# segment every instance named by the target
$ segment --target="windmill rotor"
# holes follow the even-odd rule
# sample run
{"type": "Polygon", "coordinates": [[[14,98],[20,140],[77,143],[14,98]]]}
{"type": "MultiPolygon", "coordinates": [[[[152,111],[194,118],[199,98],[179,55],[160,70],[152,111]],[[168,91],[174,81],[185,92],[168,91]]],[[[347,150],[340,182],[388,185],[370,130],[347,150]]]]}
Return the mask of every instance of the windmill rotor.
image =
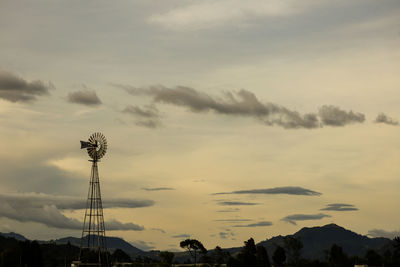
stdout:
{"type": "Polygon", "coordinates": [[[88,141],[80,141],[81,143],[81,149],[82,149],[86,148],[89,155],[93,160],[98,160],[102,158],[105,154],[107,149],[107,141],[105,137],[102,133],[98,132],[96,132],[89,137],[88,141]]]}

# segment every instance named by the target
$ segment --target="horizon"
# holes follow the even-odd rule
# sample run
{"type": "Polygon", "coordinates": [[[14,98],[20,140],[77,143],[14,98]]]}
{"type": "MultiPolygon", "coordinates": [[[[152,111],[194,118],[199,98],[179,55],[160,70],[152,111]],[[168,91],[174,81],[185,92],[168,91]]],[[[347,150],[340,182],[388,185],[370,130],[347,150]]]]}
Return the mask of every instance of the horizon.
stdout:
{"type": "Polygon", "coordinates": [[[108,141],[108,151],[98,164],[107,236],[119,236],[140,249],[179,250],[179,241],[186,238],[198,238],[207,248],[239,246],[252,235],[257,242],[279,234],[286,235],[302,228],[335,223],[362,235],[393,237],[400,236],[400,215],[396,211],[400,202],[400,138],[400,81],[399,20],[400,2],[395,0],[316,1],[270,0],[215,0],[117,1],[21,1],[3,0],[0,15],[0,134],[0,232],[14,232],[39,240],[81,235],[90,173],[89,155],[78,145],[96,131],[103,133],[108,141]]]}

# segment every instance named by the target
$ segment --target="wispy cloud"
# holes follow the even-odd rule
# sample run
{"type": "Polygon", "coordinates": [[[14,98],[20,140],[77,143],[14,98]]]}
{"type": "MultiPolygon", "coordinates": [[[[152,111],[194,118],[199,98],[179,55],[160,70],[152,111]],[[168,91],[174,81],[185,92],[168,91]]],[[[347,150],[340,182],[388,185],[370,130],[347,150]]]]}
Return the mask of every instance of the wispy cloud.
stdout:
{"type": "Polygon", "coordinates": [[[225,92],[222,97],[214,97],[189,87],[179,86],[172,88],[162,86],[136,87],[124,85],[113,85],[125,90],[132,95],[146,95],[152,97],[153,103],[162,103],[185,107],[195,113],[212,111],[218,114],[233,116],[241,116],[252,117],[269,126],[277,125],[286,129],[292,129],[305,128],[310,129],[323,127],[324,125],[335,126],[343,126],[354,123],[362,123],[365,119],[363,114],[350,111],[345,111],[333,106],[322,106],[318,113],[312,113],[302,114],[277,104],[271,103],[263,103],[258,99],[254,93],[243,89],[236,92],[225,92]]]}
{"type": "Polygon", "coordinates": [[[380,123],[396,126],[400,125],[398,124],[400,123],[396,120],[390,117],[383,113],[379,113],[374,122],[376,123],[380,123]]]}
{"type": "Polygon", "coordinates": [[[136,119],[135,123],[136,125],[145,127],[150,128],[156,128],[161,126],[160,115],[160,114],[157,108],[153,105],[149,105],[142,107],[131,105],[129,105],[125,107],[125,109],[121,112],[129,114],[135,118],[136,119]]]}
{"type": "Polygon", "coordinates": [[[0,98],[13,102],[28,102],[36,100],[38,96],[48,95],[50,90],[55,86],[50,83],[45,83],[39,80],[29,82],[11,73],[4,70],[0,69],[0,98]]]}
{"type": "Polygon", "coordinates": [[[326,207],[321,209],[321,210],[330,211],[355,211],[359,209],[355,207],[355,206],[351,204],[337,203],[332,203],[334,204],[330,204],[326,205],[326,207]]]}
{"type": "Polygon", "coordinates": [[[280,187],[261,189],[241,190],[229,192],[225,192],[215,193],[212,195],[231,194],[281,194],[296,195],[317,196],[321,195],[321,193],[308,189],[307,189],[300,187],[290,186],[286,186],[288,187],[280,187]]]}
{"type": "Polygon", "coordinates": [[[235,225],[232,227],[262,227],[269,226],[273,225],[273,223],[269,221],[259,221],[261,222],[254,223],[243,225],[235,225]]]}
{"type": "Polygon", "coordinates": [[[145,187],[146,188],[142,188],[142,190],[149,191],[164,191],[175,190],[174,188],[168,187],[157,187],[153,188],[145,187]]]}
{"type": "Polygon", "coordinates": [[[238,208],[226,208],[228,209],[217,210],[217,212],[223,213],[232,212],[237,212],[241,210],[238,208]]]}
{"type": "Polygon", "coordinates": [[[69,93],[67,96],[67,101],[71,103],[74,103],[89,106],[97,106],[102,104],[102,102],[94,90],[90,90],[84,89],[85,90],[81,90],[69,93]]]}
{"type": "Polygon", "coordinates": [[[222,222],[247,222],[252,220],[248,219],[241,219],[236,218],[232,219],[217,219],[213,221],[222,222]]]}
{"type": "Polygon", "coordinates": [[[190,238],[190,235],[188,234],[180,234],[171,236],[173,238],[190,238]]]}
{"type": "Polygon", "coordinates": [[[302,10],[304,5],[294,5],[292,0],[271,0],[269,1],[255,0],[242,1],[238,0],[221,0],[217,1],[206,0],[198,2],[188,2],[188,4],[176,7],[165,12],[154,14],[149,18],[149,22],[155,24],[174,30],[196,30],[207,29],[211,27],[223,26],[227,24],[231,25],[259,17],[277,17],[299,12],[302,10]]]}
{"type": "Polygon", "coordinates": [[[234,234],[231,230],[228,229],[224,232],[219,232],[218,234],[221,239],[225,239],[232,238],[235,236],[235,232],[234,234]]]}
{"type": "Polygon", "coordinates": [[[388,231],[381,229],[373,229],[368,231],[368,235],[372,237],[384,237],[392,239],[396,237],[400,236],[400,230],[396,231],[388,231]]]}
{"type": "Polygon", "coordinates": [[[232,201],[220,201],[219,200],[218,205],[227,206],[249,206],[258,205],[259,203],[248,202],[232,201]]]}
{"type": "Polygon", "coordinates": [[[166,233],[166,231],[160,228],[151,228],[151,230],[156,231],[158,231],[164,234],[166,233]]]}
{"type": "Polygon", "coordinates": [[[295,214],[287,216],[281,219],[281,220],[292,224],[294,225],[298,224],[295,222],[299,221],[312,220],[318,220],[322,219],[326,217],[331,217],[330,215],[319,213],[321,214],[295,214]]]}

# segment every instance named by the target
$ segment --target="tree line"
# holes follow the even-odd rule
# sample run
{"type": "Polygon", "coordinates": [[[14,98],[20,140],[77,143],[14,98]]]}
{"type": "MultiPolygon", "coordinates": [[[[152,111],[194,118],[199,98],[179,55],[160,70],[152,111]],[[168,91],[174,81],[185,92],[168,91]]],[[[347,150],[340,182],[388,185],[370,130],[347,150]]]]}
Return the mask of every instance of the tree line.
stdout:
{"type": "MultiPolygon", "coordinates": [[[[371,249],[367,250],[366,254],[362,257],[347,255],[339,245],[333,244],[329,249],[325,250],[325,260],[314,260],[302,258],[302,253],[303,244],[300,239],[292,236],[284,237],[284,241],[282,247],[277,244],[271,256],[264,246],[256,245],[253,238],[248,239],[244,244],[240,251],[232,254],[218,246],[209,251],[205,248],[201,242],[195,239],[187,239],[180,242],[180,247],[188,251],[189,256],[184,263],[191,263],[200,266],[220,266],[225,265],[229,267],[304,267],[308,266],[335,267],[351,267],[357,264],[368,264],[368,266],[380,266],[391,267],[400,266],[400,237],[396,237],[392,243],[392,247],[381,253],[371,249]]],[[[19,241],[13,238],[8,238],[0,236],[0,267],[24,266],[29,267],[46,267],[71,266],[71,262],[76,259],[79,252],[79,248],[70,244],[58,245],[54,243],[50,243],[40,244],[36,241],[19,241]]],[[[113,253],[109,253],[110,265],[118,266],[118,263],[130,263],[129,265],[134,267],[138,266],[145,267],[165,267],[170,266],[174,263],[178,263],[175,259],[175,253],[167,251],[162,251],[158,253],[158,257],[152,258],[139,256],[133,259],[121,249],[116,249],[113,253]]]]}

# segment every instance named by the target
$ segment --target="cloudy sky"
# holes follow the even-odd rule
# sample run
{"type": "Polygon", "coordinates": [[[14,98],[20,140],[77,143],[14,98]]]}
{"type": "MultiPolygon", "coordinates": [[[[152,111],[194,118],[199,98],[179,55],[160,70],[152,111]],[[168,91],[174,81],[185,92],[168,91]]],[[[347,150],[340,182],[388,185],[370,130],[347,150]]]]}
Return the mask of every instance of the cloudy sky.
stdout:
{"type": "Polygon", "coordinates": [[[400,3],[396,0],[315,1],[271,0],[203,0],[33,1],[1,0],[0,8],[0,232],[19,232],[32,239],[53,239],[69,235],[80,236],[90,171],[87,153],[79,148],[79,140],[86,140],[92,132],[102,131],[108,139],[109,148],[99,167],[107,235],[122,237],[142,249],[177,250],[181,240],[188,237],[199,239],[207,248],[239,246],[251,236],[258,242],[279,234],[291,234],[303,227],[335,223],[362,234],[391,237],[399,233],[400,175],[400,74],[400,3]]]}

